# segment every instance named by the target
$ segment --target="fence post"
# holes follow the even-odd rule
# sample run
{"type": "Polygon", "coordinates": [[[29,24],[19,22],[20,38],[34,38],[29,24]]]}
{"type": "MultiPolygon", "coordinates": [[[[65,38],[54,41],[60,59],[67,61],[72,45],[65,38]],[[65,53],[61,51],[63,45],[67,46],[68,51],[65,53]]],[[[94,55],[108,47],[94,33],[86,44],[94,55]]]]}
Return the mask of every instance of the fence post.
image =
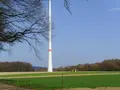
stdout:
{"type": "Polygon", "coordinates": [[[62,74],[62,90],[64,86],[64,84],[63,73],[62,74]]]}
{"type": "Polygon", "coordinates": [[[31,80],[29,80],[29,86],[31,86],[31,80]]]}
{"type": "Polygon", "coordinates": [[[19,81],[17,80],[16,80],[16,84],[17,86],[19,81]]]}

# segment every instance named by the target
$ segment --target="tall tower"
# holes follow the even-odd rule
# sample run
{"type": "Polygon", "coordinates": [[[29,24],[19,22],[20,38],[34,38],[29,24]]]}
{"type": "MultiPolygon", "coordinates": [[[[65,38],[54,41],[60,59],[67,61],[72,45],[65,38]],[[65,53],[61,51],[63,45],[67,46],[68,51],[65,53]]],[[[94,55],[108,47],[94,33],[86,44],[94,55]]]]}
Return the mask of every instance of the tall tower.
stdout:
{"type": "Polygon", "coordinates": [[[51,6],[52,2],[51,0],[48,0],[48,4],[49,12],[49,43],[48,56],[49,54],[48,59],[48,72],[53,72],[52,63],[52,4],[51,6]]]}

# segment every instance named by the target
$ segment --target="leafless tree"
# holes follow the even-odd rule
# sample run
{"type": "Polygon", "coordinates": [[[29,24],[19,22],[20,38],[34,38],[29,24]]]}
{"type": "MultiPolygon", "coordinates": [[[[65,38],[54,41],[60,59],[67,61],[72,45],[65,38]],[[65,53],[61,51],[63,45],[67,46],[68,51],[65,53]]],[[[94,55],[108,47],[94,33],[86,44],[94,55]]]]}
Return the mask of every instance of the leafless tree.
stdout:
{"type": "MultiPolygon", "coordinates": [[[[33,44],[33,42],[35,42],[40,43],[41,37],[41,36],[47,39],[48,39],[48,20],[47,13],[45,11],[43,3],[49,0],[0,0],[0,51],[4,51],[6,50],[5,46],[8,45],[15,45],[13,44],[18,43],[27,42],[30,46],[31,47],[35,50],[36,55],[38,56],[37,53],[38,51],[33,44]]],[[[64,0],[64,5],[67,10],[71,13],[71,12],[69,8],[68,0],[64,0]]]]}
{"type": "Polygon", "coordinates": [[[24,41],[28,43],[35,51],[36,53],[37,51],[37,50],[32,43],[35,42],[40,43],[41,37],[42,35],[45,38],[47,38],[48,26],[47,15],[44,9],[44,4],[43,6],[44,1],[42,0],[0,0],[0,51],[3,50],[7,50],[4,47],[6,44],[13,45],[16,43],[20,42],[24,42],[24,41]]]}

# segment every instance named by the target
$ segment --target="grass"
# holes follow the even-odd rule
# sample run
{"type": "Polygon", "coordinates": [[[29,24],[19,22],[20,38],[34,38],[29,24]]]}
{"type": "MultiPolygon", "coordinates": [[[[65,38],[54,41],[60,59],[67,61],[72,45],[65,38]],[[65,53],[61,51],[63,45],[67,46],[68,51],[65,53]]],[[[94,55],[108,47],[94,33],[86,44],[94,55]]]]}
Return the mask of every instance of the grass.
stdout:
{"type": "Polygon", "coordinates": [[[120,75],[98,75],[96,76],[75,76],[63,77],[63,81],[62,82],[62,77],[50,77],[40,78],[36,78],[20,79],[14,79],[2,80],[1,78],[0,82],[8,83],[11,84],[23,87],[27,87],[32,88],[39,90],[41,89],[42,90],[50,90],[48,89],[52,90],[56,88],[62,88],[60,87],[69,88],[83,88],[87,87],[89,88],[104,87],[120,87],[120,75]]]}
{"type": "Polygon", "coordinates": [[[0,75],[0,77],[16,77],[29,76],[45,76],[58,75],[64,74],[65,75],[69,75],[73,74],[71,75],[82,74],[105,74],[116,73],[120,73],[120,72],[116,72],[112,71],[113,72],[109,71],[111,72],[101,71],[82,71],[80,72],[61,72],[47,73],[38,73],[24,74],[14,74],[4,75],[0,75]]]}

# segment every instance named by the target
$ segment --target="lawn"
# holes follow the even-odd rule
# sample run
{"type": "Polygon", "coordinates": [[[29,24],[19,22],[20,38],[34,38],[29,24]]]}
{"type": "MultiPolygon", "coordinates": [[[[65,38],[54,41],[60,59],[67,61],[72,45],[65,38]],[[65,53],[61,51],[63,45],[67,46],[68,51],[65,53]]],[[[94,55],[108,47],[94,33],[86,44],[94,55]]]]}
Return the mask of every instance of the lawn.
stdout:
{"type": "Polygon", "coordinates": [[[32,73],[28,74],[30,73],[26,74],[28,73],[22,74],[24,73],[20,74],[16,74],[12,73],[10,75],[10,73],[7,75],[0,75],[0,77],[18,77],[31,76],[48,76],[59,75],[63,75],[61,74],[66,75],[73,75],[86,74],[113,74],[114,72],[114,74],[118,73],[116,74],[120,73],[120,72],[118,72],[114,71],[116,72],[112,71],[113,72],[109,71],[110,72],[102,71],[82,71],[78,72],[60,72],[46,73],[48,72],[42,73],[40,72],[36,73],[32,73]]]}
{"type": "Polygon", "coordinates": [[[67,88],[84,88],[88,87],[89,88],[104,87],[120,87],[120,75],[98,75],[94,76],[73,76],[65,77],[67,76],[63,77],[51,77],[39,78],[35,78],[19,79],[12,79],[2,80],[1,78],[0,82],[8,83],[11,84],[23,87],[33,88],[37,90],[41,89],[42,87],[42,90],[49,90],[49,89],[51,90],[57,88],[62,88],[60,87],[67,88]]]}

